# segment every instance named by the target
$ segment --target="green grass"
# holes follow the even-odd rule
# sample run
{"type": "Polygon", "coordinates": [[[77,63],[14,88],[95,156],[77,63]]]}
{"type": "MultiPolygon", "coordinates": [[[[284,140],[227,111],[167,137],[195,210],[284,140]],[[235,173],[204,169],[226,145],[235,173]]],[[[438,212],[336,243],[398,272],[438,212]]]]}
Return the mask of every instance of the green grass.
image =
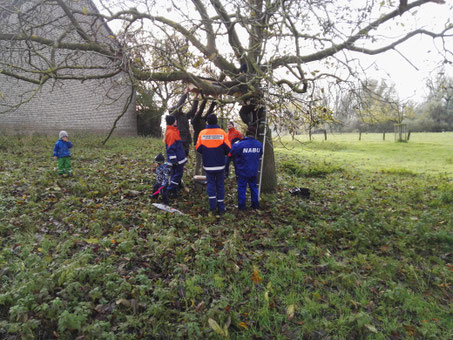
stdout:
{"type": "Polygon", "coordinates": [[[453,159],[452,155],[453,145],[453,133],[412,133],[408,143],[395,143],[393,134],[386,134],[386,140],[382,141],[382,134],[372,133],[362,134],[362,141],[358,140],[358,134],[329,134],[326,142],[323,135],[313,135],[312,142],[308,141],[308,136],[296,136],[296,140],[292,141],[288,136],[281,139],[282,143],[276,142],[276,149],[290,155],[306,155],[311,159],[332,162],[346,166],[352,169],[371,171],[379,170],[384,171],[389,171],[407,170],[414,173],[439,174],[453,175],[453,159]]]}
{"type": "MultiPolygon", "coordinates": [[[[164,150],[161,140],[145,138],[114,138],[104,147],[100,146],[101,137],[75,136],[73,154],[74,178],[58,178],[51,155],[55,139],[45,137],[0,137],[0,339],[129,339],[170,338],[209,339],[214,338],[255,339],[453,339],[453,259],[453,187],[451,158],[452,134],[412,134],[410,143],[394,143],[363,134],[360,143],[351,135],[307,142],[288,142],[285,147],[276,147],[279,187],[277,193],[262,195],[262,211],[236,214],[236,185],[231,177],[226,183],[228,212],[223,218],[209,217],[206,194],[197,191],[186,174],[184,179],[191,191],[172,204],[185,215],[171,215],[155,209],[149,197],[154,179],[150,169],[155,154],[164,150]],[[292,187],[309,187],[312,193],[310,200],[289,194],[292,187]]],[[[192,170],[192,158],[186,170],[192,170]]]]}

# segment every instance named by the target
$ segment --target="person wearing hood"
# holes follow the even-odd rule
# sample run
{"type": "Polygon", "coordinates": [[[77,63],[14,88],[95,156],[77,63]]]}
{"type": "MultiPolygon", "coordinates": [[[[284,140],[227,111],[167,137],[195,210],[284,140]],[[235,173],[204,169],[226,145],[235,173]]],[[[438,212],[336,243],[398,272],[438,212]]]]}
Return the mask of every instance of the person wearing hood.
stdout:
{"type": "Polygon", "coordinates": [[[59,138],[54,147],[53,151],[53,155],[54,159],[58,161],[58,175],[72,175],[71,164],[71,154],[69,149],[73,147],[73,144],[69,141],[68,137],[68,133],[65,131],[59,131],[59,138]]]}

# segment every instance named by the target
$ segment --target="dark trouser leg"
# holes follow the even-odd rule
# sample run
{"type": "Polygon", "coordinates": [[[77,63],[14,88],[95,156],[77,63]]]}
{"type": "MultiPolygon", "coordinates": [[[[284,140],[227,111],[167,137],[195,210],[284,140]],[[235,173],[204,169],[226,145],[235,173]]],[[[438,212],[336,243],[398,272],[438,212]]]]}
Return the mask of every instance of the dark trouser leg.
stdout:
{"type": "Polygon", "coordinates": [[[178,164],[177,166],[172,168],[172,172],[170,180],[170,185],[169,183],[168,191],[175,192],[178,188],[181,182],[182,176],[183,178],[184,164],[178,164]]]}
{"type": "Polygon", "coordinates": [[[161,193],[163,203],[167,205],[169,204],[167,192],[167,188],[165,187],[163,187],[160,192],[160,195],[161,193]]]}
{"type": "Polygon", "coordinates": [[[238,209],[241,210],[245,210],[246,206],[246,195],[247,183],[247,179],[244,177],[239,176],[237,177],[238,193],[238,209]]]}
{"type": "Polygon", "coordinates": [[[219,212],[224,212],[225,210],[224,195],[225,197],[224,183],[224,179],[225,175],[224,170],[220,172],[216,173],[216,188],[217,196],[216,194],[217,200],[217,208],[219,212]]]}
{"type": "Polygon", "coordinates": [[[215,211],[216,209],[217,204],[216,185],[216,178],[215,173],[208,173],[207,171],[206,175],[207,181],[207,186],[206,186],[208,197],[209,203],[209,207],[210,211],[215,211]]]}
{"type": "Polygon", "coordinates": [[[248,178],[248,184],[250,188],[251,193],[251,197],[252,205],[251,203],[252,208],[257,209],[259,209],[259,199],[257,183],[257,176],[248,178]]]}

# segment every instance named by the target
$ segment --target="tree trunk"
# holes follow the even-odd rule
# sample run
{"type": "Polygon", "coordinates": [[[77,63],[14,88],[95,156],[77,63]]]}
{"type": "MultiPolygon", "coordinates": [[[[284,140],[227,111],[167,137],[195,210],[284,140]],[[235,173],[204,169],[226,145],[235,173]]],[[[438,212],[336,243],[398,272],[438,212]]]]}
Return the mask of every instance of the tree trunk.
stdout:
{"type": "MultiPolygon", "coordinates": [[[[276,168],[272,138],[272,133],[271,129],[267,129],[266,139],[266,143],[264,149],[264,157],[262,179],[261,192],[266,193],[272,192],[276,190],[277,186],[276,168]]],[[[260,138],[261,143],[263,138],[260,138]]]]}

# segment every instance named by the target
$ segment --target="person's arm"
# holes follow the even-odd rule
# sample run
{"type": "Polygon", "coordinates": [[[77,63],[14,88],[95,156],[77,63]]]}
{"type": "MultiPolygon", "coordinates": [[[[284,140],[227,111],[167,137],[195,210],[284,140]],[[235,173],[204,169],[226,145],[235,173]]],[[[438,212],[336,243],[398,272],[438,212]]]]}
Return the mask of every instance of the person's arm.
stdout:
{"type": "Polygon", "coordinates": [[[175,105],[175,110],[179,110],[184,104],[187,98],[188,94],[189,93],[184,93],[180,98],[176,106],[175,105]]]}
{"type": "Polygon", "coordinates": [[[67,143],[67,147],[70,148],[74,147],[73,146],[72,142],[70,142],[69,140],[65,143],[67,143]]]}
{"type": "Polygon", "coordinates": [[[196,115],[201,117],[205,109],[205,107],[207,103],[207,99],[204,99],[197,113],[196,114],[196,115]]]}
{"type": "Polygon", "coordinates": [[[172,166],[177,165],[176,146],[176,139],[174,135],[172,134],[168,134],[165,141],[167,149],[167,159],[168,161],[172,166]]]}
{"type": "Polygon", "coordinates": [[[53,152],[53,158],[56,159],[57,159],[57,155],[59,148],[59,143],[57,142],[54,147],[53,152]]]}
{"type": "Polygon", "coordinates": [[[202,153],[203,147],[201,143],[201,132],[198,136],[197,142],[195,146],[196,151],[200,153],[202,153]]]}
{"type": "Polygon", "coordinates": [[[186,117],[189,119],[193,118],[196,112],[197,112],[198,105],[199,103],[198,96],[197,94],[192,104],[191,110],[186,114],[186,117]]]}
{"type": "Polygon", "coordinates": [[[224,135],[224,145],[225,155],[229,155],[231,148],[231,144],[229,140],[228,141],[228,137],[225,133],[224,135]]]}
{"type": "Polygon", "coordinates": [[[212,114],[217,103],[214,101],[212,101],[210,106],[207,112],[202,118],[205,119],[211,114],[212,114]]]}

